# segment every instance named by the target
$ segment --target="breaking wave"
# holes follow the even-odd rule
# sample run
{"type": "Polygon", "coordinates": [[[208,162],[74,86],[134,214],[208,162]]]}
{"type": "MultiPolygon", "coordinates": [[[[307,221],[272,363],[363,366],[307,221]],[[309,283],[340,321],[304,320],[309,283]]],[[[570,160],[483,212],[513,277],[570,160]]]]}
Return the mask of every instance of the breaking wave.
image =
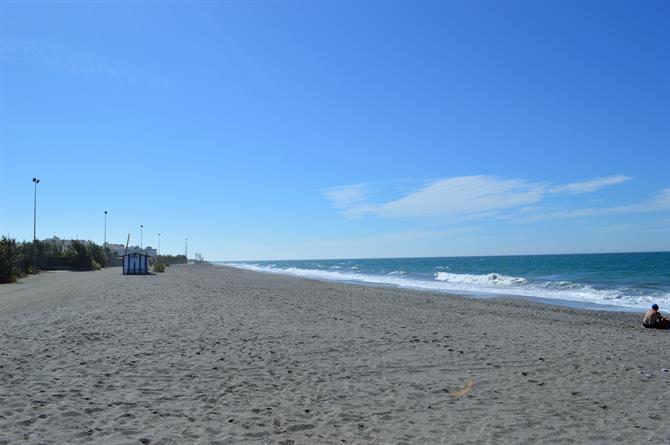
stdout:
{"type": "Polygon", "coordinates": [[[461,274],[442,272],[437,272],[435,275],[435,279],[439,281],[454,283],[466,283],[490,285],[490,284],[501,285],[511,285],[528,283],[527,282],[526,278],[506,276],[501,274],[493,273],[483,275],[461,274]]]}
{"type": "Polygon", "coordinates": [[[244,263],[221,263],[227,266],[254,271],[280,274],[312,279],[356,283],[383,285],[412,289],[457,293],[469,295],[492,296],[498,295],[528,297],[635,308],[645,307],[654,302],[670,306],[670,293],[644,293],[640,289],[626,288],[597,288],[591,285],[565,281],[531,281],[525,278],[492,273],[478,275],[474,274],[460,274],[444,272],[436,272],[432,278],[416,276],[401,270],[394,271],[383,274],[370,274],[357,271],[358,267],[351,267],[349,272],[338,270],[323,270],[244,263]]]}

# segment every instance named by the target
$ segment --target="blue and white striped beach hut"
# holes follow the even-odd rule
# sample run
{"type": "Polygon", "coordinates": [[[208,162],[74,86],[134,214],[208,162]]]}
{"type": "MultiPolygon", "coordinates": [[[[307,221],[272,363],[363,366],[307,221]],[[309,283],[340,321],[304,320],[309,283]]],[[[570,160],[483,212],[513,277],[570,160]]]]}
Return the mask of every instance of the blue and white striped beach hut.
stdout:
{"type": "Polygon", "coordinates": [[[149,256],[145,254],[136,252],[126,253],[123,257],[123,275],[141,275],[149,273],[149,256]]]}

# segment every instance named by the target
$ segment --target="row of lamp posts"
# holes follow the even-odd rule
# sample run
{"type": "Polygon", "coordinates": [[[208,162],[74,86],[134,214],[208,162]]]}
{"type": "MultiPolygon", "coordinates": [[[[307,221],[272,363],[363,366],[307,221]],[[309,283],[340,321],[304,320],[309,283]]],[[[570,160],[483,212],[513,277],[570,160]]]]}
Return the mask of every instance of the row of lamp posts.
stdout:
{"type": "MultiPolygon", "coordinates": [[[[36,240],[36,207],[37,185],[40,181],[40,179],[35,177],[31,180],[34,184],[34,211],[33,244],[36,240]]],[[[108,212],[106,209],[104,212],[104,243],[103,245],[106,250],[107,242],[106,238],[107,222],[107,216],[108,212]]],[[[143,249],[143,225],[140,225],[140,248],[143,249]]],[[[160,256],[161,248],[161,233],[158,233],[158,256],[160,256]]],[[[187,258],[188,246],[188,240],[186,237],[185,246],[185,254],[187,258]]]]}

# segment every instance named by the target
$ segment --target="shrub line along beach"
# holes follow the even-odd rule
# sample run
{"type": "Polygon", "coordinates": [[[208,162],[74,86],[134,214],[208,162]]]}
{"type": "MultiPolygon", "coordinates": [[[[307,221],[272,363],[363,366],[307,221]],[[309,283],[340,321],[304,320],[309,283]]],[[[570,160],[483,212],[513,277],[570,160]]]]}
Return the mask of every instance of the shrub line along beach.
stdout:
{"type": "Polygon", "coordinates": [[[664,419],[669,418],[670,376],[670,337],[667,332],[644,330],[639,314],[580,310],[517,301],[481,300],[416,291],[332,283],[214,266],[177,265],[160,275],[123,277],[118,267],[88,273],[52,272],[27,277],[14,284],[0,286],[0,443],[195,443],[306,444],[529,443],[546,442],[609,443],[670,442],[664,419]]]}
{"type": "MultiPolygon", "coordinates": [[[[13,282],[20,277],[46,270],[61,270],[90,271],[108,267],[118,266],[122,264],[122,255],[115,252],[106,246],[99,245],[91,241],[77,240],[67,240],[67,247],[62,240],[56,238],[49,240],[17,243],[15,239],[3,236],[0,239],[0,284],[13,282]]],[[[187,263],[186,255],[158,255],[150,259],[156,272],[163,272],[166,265],[187,263]]],[[[137,251],[136,245],[132,251],[137,251]]]]}

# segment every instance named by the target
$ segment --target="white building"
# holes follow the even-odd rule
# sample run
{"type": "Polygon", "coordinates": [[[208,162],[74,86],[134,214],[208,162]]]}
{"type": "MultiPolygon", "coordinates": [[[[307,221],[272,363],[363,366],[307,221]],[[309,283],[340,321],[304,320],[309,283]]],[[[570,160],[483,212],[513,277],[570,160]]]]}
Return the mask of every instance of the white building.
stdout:
{"type": "Polygon", "coordinates": [[[118,256],[123,256],[125,252],[125,245],[121,244],[107,243],[106,247],[109,249],[118,256]]]}
{"type": "Polygon", "coordinates": [[[143,249],[138,246],[128,246],[127,252],[125,245],[119,244],[109,244],[108,242],[107,247],[117,254],[117,255],[122,256],[127,253],[139,253],[146,255],[155,257],[157,254],[157,250],[149,246],[143,249]]]}
{"type": "MultiPolygon", "coordinates": [[[[41,241],[44,243],[47,243],[55,246],[59,248],[61,253],[66,251],[72,244],[73,240],[60,239],[60,238],[54,235],[52,238],[48,238],[41,241]]],[[[86,242],[87,241],[81,240],[78,241],[82,242],[86,242]]]]}
{"type": "MultiPolygon", "coordinates": [[[[127,253],[139,253],[150,256],[157,257],[157,249],[148,246],[143,249],[138,246],[129,246],[126,253],[126,247],[124,244],[108,243],[105,246],[118,256],[122,256],[127,253]]],[[[51,244],[56,246],[63,252],[72,245],[72,240],[67,240],[61,239],[54,235],[53,237],[42,240],[42,242],[51,244]]]]}

